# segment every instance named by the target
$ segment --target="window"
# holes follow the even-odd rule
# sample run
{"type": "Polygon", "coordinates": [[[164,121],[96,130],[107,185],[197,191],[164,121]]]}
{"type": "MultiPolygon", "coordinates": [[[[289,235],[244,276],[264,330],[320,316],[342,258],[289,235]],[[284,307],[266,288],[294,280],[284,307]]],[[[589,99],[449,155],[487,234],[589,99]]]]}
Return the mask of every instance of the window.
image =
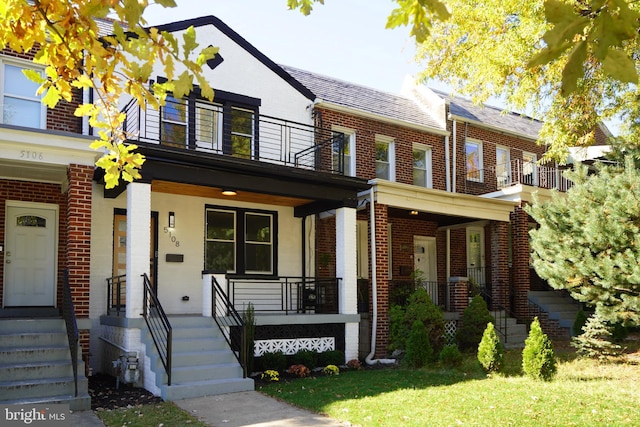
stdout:
{"type": "Polygon", "coordinates": [[[36,95],[39,85],[29,79],[24,75],[23,70],[30,69],[17,63],[7,61],[1,62],[3,74],[2,85],[2,123],[6,124],[36,128],[46,128],[46,110],[44,105],[41,101],[41,96],[36,95]]]}
{"type": "Polygon", "coordinates": [[[510,152],[507,147],[497,146],[496,149],[496,172],[497,188],[503,188],[511,184],[511,173],[510,156],[510,152]]]}
{"type": "Polygon", "coordinates": [[[230,150],[225,150],[225,152],[234,156],[246,158],[252,158],[253,138],[254,116],[253,111],[235,107],[231,107],[231,121],[230,131],[231,137],[230,150]]]}
{"type": "Polygon", "coordinates": [[[394,150],[394,139],[380,135],[376,135],[375,145],[376,155],[376,177],[387,180],[394,181],[395,177],[394,150]]]}
{"type": "Polygon", "coordinates": [[[184,147],[187,140],[187,101],[169,96],[167,96],[165,105],[162,109],[162,115],[161,144],[180,147],[184,147]]]}
{"type": "Polygon", "coordinates": [[[481,182],[483,181],[482,150],[482,143],[478,141],[467,140],[465,144],[466,168],[466,172],[467,180],[472,181],[481,182]]]}
{"type": "MultiPolygon", "coordinates": [[[[356,176],[355,148],[356,134],[354,130],[334,126],[332,129],[337,132],[341,132],[344,136],[344,147],[342,161],[343,159],[343,174],[346,176],[356,176]]],[[[340,171],[340,145],[338,141],[333,143],[332,160],[333,171],[340,171]]],[[[335,137],[338,134],[334,134],[335,137]]]]}
{"type": "Polygon", "coordinates": [[[431,163],[432,151],[430,147],[419,145],[414,145],[413,150],[413,184],[419,186],[427,188],[432,188],[432,168],[431,163]]]}
{"type": "Polygon", "coordinates": [[[196,102],[196,144],[197,148],[220,152],[222,149],[222,119],[223,113],[222,106],[217,104],[209,104],[201,102],[196,102]]]}
{"type": "Polygon", "coordinates": [[[275,242],[277,217],[277,213],[273,212],[251,211],[240,209],[208,207],[206,211],[205,266],[205,270],[209,271],[242,274],[276,274],[276,246],[275,242]]]}
{"type": "Polygon", "coordinates": [[[523,184],[533,186],[538,186],[537,169],[537,155],[533,153],[527,152],[523,152],[523,166],[522,170],[523,174],[523,184]]]}

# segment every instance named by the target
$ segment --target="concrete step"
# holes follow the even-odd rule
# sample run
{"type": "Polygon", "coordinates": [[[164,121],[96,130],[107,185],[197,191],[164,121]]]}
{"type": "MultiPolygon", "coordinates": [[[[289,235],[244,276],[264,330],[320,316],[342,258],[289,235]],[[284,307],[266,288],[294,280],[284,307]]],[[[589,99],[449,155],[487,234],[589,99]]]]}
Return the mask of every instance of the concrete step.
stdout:
{"type": "Polygon", "coordinates": [[[66,333],[66,327],[63,318],[29,319],[10,319],[2,318],[0,321],[0,335],[19,333],[26,333],[30,332],[43,333],[53,333],[57,332],[66,333]]]}
{"type": "Polygon", "coordinates": [[[68,338],[66,332],[47,332],[43,333],[31,332],[17,332],[13,333],[1,334],[2,338],[0,342],[0,350],[9,348],[22,347],[56,346],[68,346],[68,338]]]}
{"type": "Polygon", "coordinates": [[[228,347],[224,338],[181,338],[180,331],[174,329],[173,334],[173,339],[172,346],[174,352],[193,351],[199,351],[222,350],[228,347]]]}
{"type": "MultiPolygon", "coordinates": [[[[216,364],[195,366],[174,367],[172,370],[172,385],[177,384],[185,384],[200,381],[203,379],[213,379],[217,380],[235,378],[241,378],[243,374],[241,366],[237,363],[216,364]]],[[[165,372],[161,383],[166,384],[168,379],[165,372]]]]}
{"type": "MultiPolygon", "coordinates": [[[[68,395],[73,395],[75,391],[74,379],[71,375],[70,377],[62,377],[38,379],[29,379],[9,381],[0,381],[0,401],[12,399],[37,398],[48,398],[49,396],[68,395]]],[[[88,379],[82,375],[78,379],[78,386],[79,390],[88,390],[88,379]]]]}
{"type": "MultiPolygon", "coordinates": [[[[4,381],[15,381],[33,379],[64,377],[68,377],[73,376],[73,369],[72,364],[68,361],[24,362],[20,363],[10,364],[0,364],[0,378],[4,381]]],[[[85,371],[84,362],[78,361],[78,373],[82,375],[85,371]]]]}
{"type": "Polygon", "coordinates": [[[190,398],[215,395],[254,390],[254,383],[252,379],[248,378],[234,378],[232,379],[206,380],[168,386],[164,384],[161,388],[161,395],[164,400],[172,401],[190,398]]]}
{"type": "Polygon", "coordinates": [[[10,348],[0,350],[0,363],[6,364],[21,363],[26,361],[36,363],[50,361],[70,361],[70,357],[68,345],[66,346],[42,346],[38,347],[10,348]]]}
{"type": "Polygon", "coordinates": [[[172,358],[172,363],[174,367],[195,366],[203,365],[233,363],[236,359],[233,353],[227,349],[225,350],[193,351],[183,352],[174,352],[172,358]]]}
{"type": "Polygon", "coordinates": [[[86,411],[91,409],[91,399],[89,393],[80,393],[77,397],[72,394],[67,394],[54,396],[38,397],[0,401],[0,404],[5,405],[23,405],[27,406],[30,405],[53,404],[68,404],[71,411],[86,411]]]}

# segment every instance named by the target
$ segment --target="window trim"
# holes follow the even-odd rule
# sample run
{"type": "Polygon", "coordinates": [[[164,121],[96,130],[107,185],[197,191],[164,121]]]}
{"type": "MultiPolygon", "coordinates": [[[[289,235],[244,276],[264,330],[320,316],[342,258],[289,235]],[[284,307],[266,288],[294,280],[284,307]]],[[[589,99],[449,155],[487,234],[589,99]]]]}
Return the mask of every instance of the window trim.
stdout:
{"type": "MultiPolygon", "coordinates": [[[[331,129],[332,131],[339,132],[343,133],[349,148],[348,167],[345,154],[345,172],[344,176],[357,176],[356,169],[356,130],[351,128],[333,125],[331,129]],[[345,173],[348,171],[350,173],[345,173]]],[[[334,154],[332,151],[332,158],[334,154]]]]}
{"type": "MultiPolygon", "coordinates": [[[[388,145],[388,156],[389,174],[388,181],[396,181],[395,160],[395,138],[388,136],[379,134],[375,134],[374,144],[383,143],[388,145]]],[[[377,166],[376,169],[376,179],[386,179],[377,176],[377,166]]],[[[376,167],[378,163],[377,155],[376,158],[376,167]]],[[[374,151],[378,151],[374,147],[374,151]]]]}
{"type": "Polygon", "coordinates": [[[483,153],[483,144],[481,140],[470,138],[466,138],[465,143],[465,156],[464,160],[465,168],[465,176],[467,181],[478,182],[483,183],[484,181],[483,153]],[[469,145],[476,145],[478,148],[478,169],[477,167],[478,174],[478,178],[470,177],[468,167],[469,163],[467,158],[468,154],[467,147],[469,145]]]}
{"type": "Polygon", "coordinates": [[[249,276],[272,277],[278,276],[278,212],[276,211],[206,204],[204,211],[204,228],[203,274],[227,274],[237,276],[249,276]],[[207,214],[209,210],[234,213],[235,229],[235,263],[233,271],[220,271],[206,268],[207,246],[207,214]],[[272,250],[271,259],[272,267],[271,272],[246,271],[246,214],[253,214],[271,216],[271,244],[272,250]]]}
{"type": "MultiPolygon", "coordinates": [[[[19,68],[37,71],[44,75],[44,67],[41,67],[30,61],[25,61],[11,57],[0,55],[0,68],[3,76],[5,72],[5,65],[11,65],[19,68]]],[[[15,99],[23,99],[34,102],[39,101],[40,105],[40,122],[38,128],[30,128],[33,129],[38,129],[45,130],[47,127],[47,110],[46,106],[42,101],[44,94],[38,95],[33,94],[33,98],[28,99],[16,96],[11,96],[15,99]]],[[[0,81],[0,101],[4,106],[5,91],[4,82],[4,77],[0,81]]],[[[3,110],[0,116],[0,124],[4,124],[4,107],[3,105],[3,110]]],[[[28,80],[27,76],[23,77],[28,80]]],[[[22,125],[14,125],[18,127],[22,125]]]]}
{"type": "MultiPolygon", "coordinates": [[[[425,169],[423,169],[425,172],[425,181],[424,185],[420,185],[418,186],[431,189],[433,188],[432,165],[433,146],[417,143],[413,143],[412,148],[412,156],[414,151],[423,151],[425,154],[425,169]]],[[[414,171],[414,179],[413,184],[416,185],[415,182],[415,165],[412,165],[412,171],[414,171]]]]}

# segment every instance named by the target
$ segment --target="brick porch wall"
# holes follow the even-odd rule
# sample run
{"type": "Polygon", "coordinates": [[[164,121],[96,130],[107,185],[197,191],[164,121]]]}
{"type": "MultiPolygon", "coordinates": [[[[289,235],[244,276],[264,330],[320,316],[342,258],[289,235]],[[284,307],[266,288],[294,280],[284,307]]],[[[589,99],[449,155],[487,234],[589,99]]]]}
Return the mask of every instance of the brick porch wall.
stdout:
{"type": "Polygon", "coordinates": [[[523,210],[522,206],[517,206],[511,214],[512,238],[512,273],[513,305],[512,309],[518,319],[529,319],[529,308],[527,295],[530,287],[530,271],[529,267],[530,255],[530,250],[528,230],[529,218],[527,213],[523,210]]]}
{"type": "Polygon", "coordinates": [[[375,357],[382,357],[386,355],[388,350],[389,320],[389,258],[388,231],[387,229],[388,217],[387,205],[375,204],[375,242],[371,242],[369,232],[369,253],[371,253],[371,245],[376,244],[376,269],[377,291],[377,319],[376,338],[375,357]]]}
{"type": "Polygon", "coordinates": [[[509,279],[508,254],[508,232],[509,224],[505,222],[492,221],[489,226],[491,230],[490,237],[491,266],[492,286],[492,302],[494,309],[500,306],[505,307],[509,310],[509,288],[510,284],[509,279]]]}

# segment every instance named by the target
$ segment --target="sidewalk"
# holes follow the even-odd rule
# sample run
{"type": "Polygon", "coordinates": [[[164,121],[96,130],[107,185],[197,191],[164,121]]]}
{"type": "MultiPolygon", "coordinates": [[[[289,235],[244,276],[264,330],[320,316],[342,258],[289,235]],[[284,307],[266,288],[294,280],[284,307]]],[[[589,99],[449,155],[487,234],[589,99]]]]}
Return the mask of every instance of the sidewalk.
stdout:
{"type": "MultiPolygon", "coordinates": [[[[330,418],[307,411],[282,402],[255,391],[250,391],[174,401],[178,406],[196,417],[206,424],[216,427],[239,427],[243,426],[262,427],[344,427],[350,425],[330,418]]],[[[81,411],[71,413],[71,422],[72,426],[93,427],[105,427],[93,411],[81,411]]]]}

